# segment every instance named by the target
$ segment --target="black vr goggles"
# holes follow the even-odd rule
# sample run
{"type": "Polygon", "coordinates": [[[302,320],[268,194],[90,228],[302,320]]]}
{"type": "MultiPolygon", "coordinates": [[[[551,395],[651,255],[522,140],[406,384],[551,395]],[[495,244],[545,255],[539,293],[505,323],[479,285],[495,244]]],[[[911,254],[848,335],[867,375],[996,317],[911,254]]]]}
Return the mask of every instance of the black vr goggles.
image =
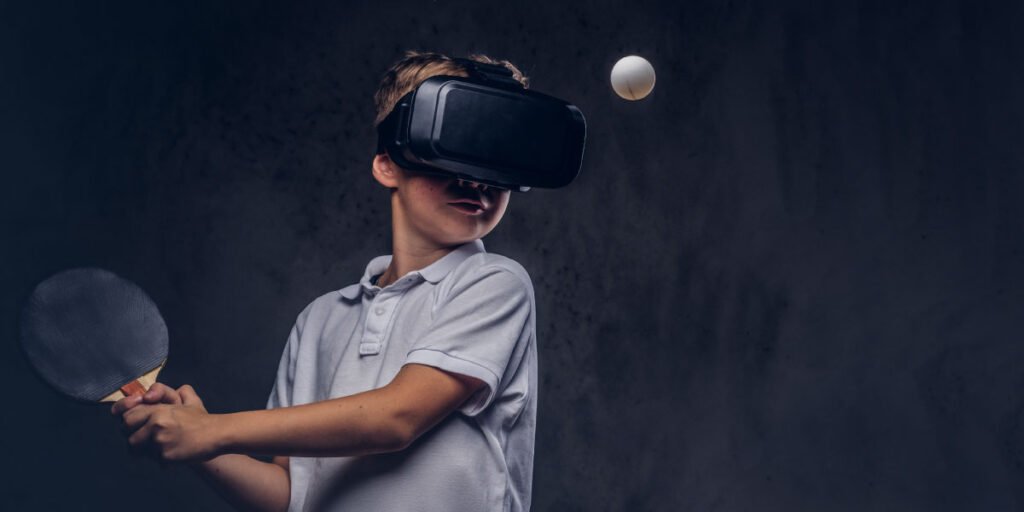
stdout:
{"type": "Polygon", "coordinates": [[[506,67],[457,58],[453,59],[467,68],[471,77],[436,76],[426,79],[416,89],[402,97],[378,127],[378,154],[386,152],[395,163],[405,169],[449,175],[475,182],[523,191],[532,187],[557,188],[568,184],[579,174],[585,143],[585,118],[577,107],[557,98],[523,88],[506,67]]]}

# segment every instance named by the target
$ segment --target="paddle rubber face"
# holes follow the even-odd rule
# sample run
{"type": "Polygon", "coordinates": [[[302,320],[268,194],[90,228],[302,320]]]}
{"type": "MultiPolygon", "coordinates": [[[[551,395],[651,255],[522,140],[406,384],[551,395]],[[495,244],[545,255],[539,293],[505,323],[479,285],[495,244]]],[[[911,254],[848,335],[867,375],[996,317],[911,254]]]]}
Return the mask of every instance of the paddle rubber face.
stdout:
{"type": "MultiPolygon", "coordinates": [[[[123,386],[133,390],[131,383],[143,376],[155,376],[166,359],[168,351],[168,334],[166,325],[155,304],[139,286],[106,270],[95,268],[79,268],[61,272],[41,282],[31,294],[22,312],[21,323],[21,342],[28,359],[43,379],[60,392],[78,399],[96,402],[116,396],[123,386]]],[[[153,382],[144,382],[146,388],[153,382]]]]}

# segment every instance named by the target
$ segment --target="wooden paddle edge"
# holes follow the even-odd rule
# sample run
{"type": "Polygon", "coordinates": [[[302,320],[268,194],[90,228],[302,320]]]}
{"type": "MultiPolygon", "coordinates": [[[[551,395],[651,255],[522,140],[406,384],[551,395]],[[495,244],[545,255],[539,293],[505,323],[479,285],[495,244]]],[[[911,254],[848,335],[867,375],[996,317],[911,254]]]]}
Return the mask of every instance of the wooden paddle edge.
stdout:
{"type": "Polygon", "coordinates": [[[100,402],[115,402],[128,396],[145,393],[157,380],[157,376],[166,363],[165,359],[160,365],[138,378],[120,387],[120,389],[101,399],[100,402]]]}

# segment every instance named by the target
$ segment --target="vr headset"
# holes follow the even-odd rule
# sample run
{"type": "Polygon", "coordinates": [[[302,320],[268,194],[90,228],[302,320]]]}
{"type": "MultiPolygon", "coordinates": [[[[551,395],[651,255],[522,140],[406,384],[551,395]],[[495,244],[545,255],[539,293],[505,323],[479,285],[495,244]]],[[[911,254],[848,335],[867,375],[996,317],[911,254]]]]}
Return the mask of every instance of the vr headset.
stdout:
{"type": "Polygon", "coordinates": [[[426,79],[414,90],[401,98],[389,114],[378,126],[378,154],[385,153],[401,168],[458,177],[466,180],[524,192],[532,187],[559,188],[569,184],[579,174],[584,150],[586,126],[584,117],[578,108],[568,102],[534,91],[524,89],[507,68],[460,58],[455,58],[469,71],[470,77],[436,76],[426,79]]]}

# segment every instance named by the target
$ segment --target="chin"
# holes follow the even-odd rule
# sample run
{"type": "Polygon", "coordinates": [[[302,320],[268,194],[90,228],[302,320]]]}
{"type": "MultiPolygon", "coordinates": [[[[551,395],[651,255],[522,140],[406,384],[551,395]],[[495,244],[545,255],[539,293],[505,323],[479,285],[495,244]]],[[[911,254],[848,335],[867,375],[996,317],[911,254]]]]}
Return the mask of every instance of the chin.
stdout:
{"type": "Polygon", "coordinates": [[[478,231],[467,231],[456,233],[448,232],[443,238],[448,246],[460,245],[480,239],[489,234],[491,230],[482,230],[478,231]]]}
{"type": "Polygon", "coordinates": [[[486,235],[482,235],[476,236],[469,236],[451,237],[445,245],[452,246],[462,245],[473,241],[482,238],[486,235]]]}
{"type": "Polygon", "coordinates": [[[482,238],[491,232],[496,227],[496,223],[491,220],[487,220],[480,218],[473,222],[465,222],[464,218],[451,225],[445,230],[446,238],[470,241],[482,238]]]}

